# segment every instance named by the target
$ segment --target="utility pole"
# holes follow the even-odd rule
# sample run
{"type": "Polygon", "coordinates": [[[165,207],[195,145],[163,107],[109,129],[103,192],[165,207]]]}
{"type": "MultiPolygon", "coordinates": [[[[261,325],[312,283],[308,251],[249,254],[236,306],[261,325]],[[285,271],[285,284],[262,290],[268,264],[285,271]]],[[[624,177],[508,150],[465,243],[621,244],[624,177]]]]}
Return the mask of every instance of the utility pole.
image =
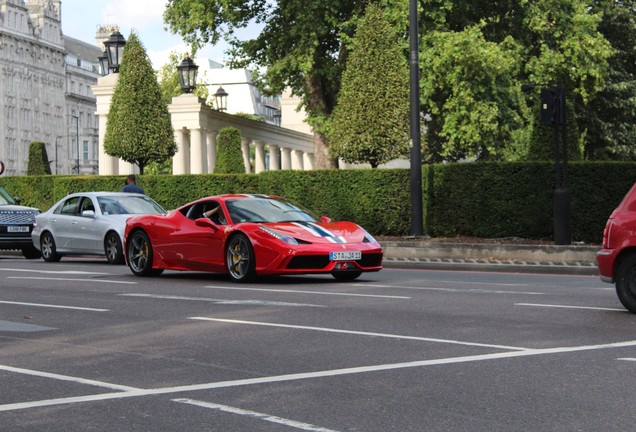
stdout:
{"type": "Polygon", "coordinates": [[[420,109],[419,74],[418,19],[417,0],[410,0],[409,7],[410,70],[410,132],[412,148],[411,147],[410,168],[411,206],[411,233],[414,237],[423,235],[422,183],[420,120],[420,109]]]}

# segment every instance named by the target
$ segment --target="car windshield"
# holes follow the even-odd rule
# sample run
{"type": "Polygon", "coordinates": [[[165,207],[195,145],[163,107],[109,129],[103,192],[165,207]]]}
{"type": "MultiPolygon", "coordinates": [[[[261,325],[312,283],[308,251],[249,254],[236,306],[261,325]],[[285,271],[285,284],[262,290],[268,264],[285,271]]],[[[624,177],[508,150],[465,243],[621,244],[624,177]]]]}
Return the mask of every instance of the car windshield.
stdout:
{"type": "Polygon", "coordinates": [[[157,203],[149,197],[145,196],[139,196],[132,195],[128,196],[108,196],[96,197],[103,215],[124,214],[152,214],[165,213],[166,211],[157,203]]]}
{"type": "Polygon", "coordinates": [[[10,205],[14,204],[14,200],[13,199],[5,189],[0,187],[0,205],[10,205]]]}
{"type": "Polygon", "coordinates": [[[315,222],[319,220],[305,209],[286,200],[274,198],[245,198],[226,201],[226,205],[231,218],[234,223],[245,222],[278,222],[309,221],[315,222]]]}

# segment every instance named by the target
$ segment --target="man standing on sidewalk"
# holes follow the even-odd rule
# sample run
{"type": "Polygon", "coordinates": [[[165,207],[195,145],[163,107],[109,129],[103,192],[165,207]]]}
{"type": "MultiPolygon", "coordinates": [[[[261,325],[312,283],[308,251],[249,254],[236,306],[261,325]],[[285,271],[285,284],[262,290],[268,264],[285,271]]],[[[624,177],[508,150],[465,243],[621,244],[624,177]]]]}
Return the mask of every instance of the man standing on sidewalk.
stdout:
{"type": "Polygon", "coordinates": [[[136,177],[134,174],[130,174],[127,178],[125,184],[122,189],[122,192],[138,193],[145,194],[144,189],[142,188],[136,184],[136,177]]]}

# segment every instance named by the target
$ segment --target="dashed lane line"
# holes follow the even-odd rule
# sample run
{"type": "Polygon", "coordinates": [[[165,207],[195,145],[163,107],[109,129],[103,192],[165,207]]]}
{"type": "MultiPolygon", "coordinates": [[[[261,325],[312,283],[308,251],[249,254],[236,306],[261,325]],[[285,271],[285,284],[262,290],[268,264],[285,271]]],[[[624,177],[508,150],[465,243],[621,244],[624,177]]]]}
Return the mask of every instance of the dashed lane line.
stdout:
{"type": "Polygon", "coordinates": [[[627,312],[625,309],[615,308],[596,307],[582,306],[568,305],[546,304],[520,303],[515,303],[515,306],[541,307],[548,308],[553,308],[576,309],[593,310],[612,311],[627,312]]]}
{"type": "Polygon", "coordinates": [[[362,294],[356,293],[327,292],[321,291],[286,290],[276,289],[252,288],[245,288],[221,286],[216,286],[210,285],[203,288],[212,289],[229,290],[269,292],[286,293],[314,294],[319,295],[349,296],[360,297],[382,298],[399,299],[411,299],[411,297],[405,296],[383,295],[362,294]]]}
{"type": "Polygon", "coordinates": [[[172,401],[220,411],[249,417],[278,424],[297,429],[313,432],[337,432],[337,431],[313,425],[271,415],[224,405],[189,399],[172,399],[172,401]]]}
{"type": "Polygon", "coordinates": [[[96,308],[80,307],[60,305],[45,304],[33,303],[20,302],[8,301],[0,301],[0,304],[5,304],[18,305],[38,307],[49,308],[63,309],[76,310],[88,311],[101,312],[108,312],[110,309],[100,309],[96,308]]]}
{"type": "Polygon", "coordinates": [[[80,282],[102,283],[115,284],[128,284],[130,285],[137,284],[137,282],[129,281],[123,281],[108,279],[99,279],[73,278],[62,278],[40,277],[26,277],[10,276],[6,279],[19,279],[38,280],[57,281],[80,282]]]}

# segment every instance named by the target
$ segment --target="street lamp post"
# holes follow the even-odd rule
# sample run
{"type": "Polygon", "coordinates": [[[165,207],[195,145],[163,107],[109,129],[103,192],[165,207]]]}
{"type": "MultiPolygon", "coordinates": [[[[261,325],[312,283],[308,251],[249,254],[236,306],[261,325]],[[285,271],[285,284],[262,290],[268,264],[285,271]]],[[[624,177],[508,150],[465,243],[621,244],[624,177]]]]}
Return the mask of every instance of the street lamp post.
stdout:
{"type": "Polygon", "coordinates": [[[419,74],[418,19],[417,0],[410,0],[409,5],[409,28],[410,50],[410,133],[412,146],[411,150],[410,165],[411,208],[411,232],[414,237],[423,235],[422,183],[420,120],[420,109],[419,74]]]}
{"type": "Polygon", "coordinates": [[[71,117],[76,121],[76,130],[77,150],[77,158],[76,162],[77,168],[77,173],[79,176],[80,172],[80,145],[79,124],[79,116],[72,115],[71,117]]]}

